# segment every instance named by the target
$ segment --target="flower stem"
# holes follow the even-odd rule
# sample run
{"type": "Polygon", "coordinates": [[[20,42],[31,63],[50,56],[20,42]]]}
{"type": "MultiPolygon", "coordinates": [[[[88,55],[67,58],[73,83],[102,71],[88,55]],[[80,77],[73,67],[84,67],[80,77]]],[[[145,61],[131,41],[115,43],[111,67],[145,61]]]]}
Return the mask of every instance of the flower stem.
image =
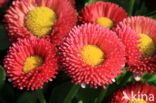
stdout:
{"type": "Polygon", "coordinates": [[[135,0],[130,0],[130,6],[128,12],[129,16],[132,16],[133,14],[133,10],[135,2],[135,0]]]}
{"type": "Polygon", "coordinates": [[[102,90],[101,91],[95,102],[96,103],[102,103],[102,101],[105,96],[107,90],[104,89],[102,90]]]}
{"type": "Polygon", "coordinates": [[[80,86],[76,85],[73,85],[73,88],[72,86],[68,94],[64,100],[63,103],[70,103],[79,90],[80,86]]]}
{"type": "Polygon", "coordinates": [[[40,103],[46,103],[46,101],[42,90],[40,88],[37,92],[38,100],[39,98],[40,103]]]}
{"type": "Polygon", "coordinates": [[[104,98],[109,99],[106,97],[110,97],[108,96],[112,95],[113,92],[125,84],[126,80],[127,82],[128,80],[132,75],[130,72],[127,72],[124,76],[120,83],[121,84],[114,83],[110,85],[105,89],[102,89],[101,92],[97,98],[95,102],[96,103],[104,103],[103,100],[104,98]],[[107,95],[106,96],[106,94],[107,94],[107,95]]]}

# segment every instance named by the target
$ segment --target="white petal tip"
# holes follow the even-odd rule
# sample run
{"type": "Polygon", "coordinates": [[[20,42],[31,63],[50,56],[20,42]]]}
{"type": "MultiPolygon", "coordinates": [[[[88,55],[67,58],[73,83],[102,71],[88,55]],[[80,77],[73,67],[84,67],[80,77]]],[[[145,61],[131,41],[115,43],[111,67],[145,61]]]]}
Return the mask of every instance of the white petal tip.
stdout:
{"type": "Polygon", "coordinates": [[[134,78],[136,81],[140,81],[141,79],[141,75],[137,74],[134,74],[134,78]]]}
{"type": "Polygon", "coordinates": [[[81,86],[82,88],[86,88],[86,84],[84,83],[82,83],[81,86]]]}
{"type": "Polygon", "coordinates": [[[116,80],[114,79],[112,79],[112,82],[116,82],[116,80]]]}

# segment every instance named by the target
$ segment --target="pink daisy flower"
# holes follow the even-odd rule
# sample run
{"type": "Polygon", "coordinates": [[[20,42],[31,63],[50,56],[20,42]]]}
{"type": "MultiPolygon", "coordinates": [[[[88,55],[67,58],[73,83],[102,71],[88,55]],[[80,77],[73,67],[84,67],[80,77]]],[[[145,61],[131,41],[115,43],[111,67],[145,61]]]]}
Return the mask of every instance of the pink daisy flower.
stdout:
{"type": "Polygon", "coordinates": [[[120,40],[118,38],[115,33],[108,29],[99,25],[93,24],[85,24],[80,26],[73,28],[67,37],[65,37],[63,42],[60,46],[59,48],[61,61],[63,65],[65,68],[65,72],[71,77],[73,82],[77,84],[87,85],[86,84],[96,88],[99,86],[105,87],[105,84],[111,84],[113,79],[115,78],[121,73],[125,63],[125,54],[124,47],[120,40]]]}
{"type": "Polygon", "coordinates": [[[75,25],[77,20],[76,13],[75,9],[71,6],[70,2],[66,0],[15,0],[17,1],[13,1],[13,4],[7,12],[5,16],[6,27],[8,31],[8,35],[10,36],[12,41],[14,41],[18,39],[19,38],[24,38],[28,37],[33,36],[48,38],[50,37],[52,42],[56,44],[58,44],[65,35],[65,34],[69,32],[71,28],[75,25]]]}
{"type": "Polygon", "coordinates": [[[116,29],[117,33],[121,39],[124,43],[127,49],[127,55],[129,67],[128,69],[136,74],[142,74],[146,72],[152,73],[156,72],[156,55],[155,57],[156,51],[156,31],[155,29],[156,25],[156,21],[153,19],[146,17],[140,16],[136,16],[134,17],[130,17],[125,19],[121,22],[119,24],[116,29]],[[129,28],[130,29],[125,30],[123,29],[125,26],[129,28]]]}
{"type": "Polygon", "coordinates": [[[80,17],[79,17],[81,22],[84,23],[100,24],[101,25],[109,28],[113,28],[115,26],[121,21],[128,16],[127,15],[127,14],[124,9],[120,7],[116,4],[108,2],[107,2],[97,1],[99,2],[92,3],[83,8],[80,13],[80,17]]]}
{"type": "Polygon", "coordinates": [[[156,101],[154,98],[156,97],[156,87],[154,86],[149,85],[144,83],[142,83],[138,82],[140,83],[135,83],[129,84],[126,86],[120,89],[115,92],[111,99],[111,102],[108,103],[155,103],[156,101]]]}
{"type": "Polygon", "coordinates": [[[10,81],[12,81],[13,85],[14,86],[19,88],[20,89],[35,90],[39,88],[42,88],[44,83],[49,82],[47,81],[52,81],[52,78],[55,78],[55,74],[57,74],[57,61],[55,57],[55,52],[54,48],[49,41],[44,40],[46,39],[41,39],[33,37],[25,39],[23,39],[18,41],[18,42],[15,43],[14,42],[12,47],[10,47],[8,54],[5,59],[4,62],[4,66],[5,68],[10,81]]]}

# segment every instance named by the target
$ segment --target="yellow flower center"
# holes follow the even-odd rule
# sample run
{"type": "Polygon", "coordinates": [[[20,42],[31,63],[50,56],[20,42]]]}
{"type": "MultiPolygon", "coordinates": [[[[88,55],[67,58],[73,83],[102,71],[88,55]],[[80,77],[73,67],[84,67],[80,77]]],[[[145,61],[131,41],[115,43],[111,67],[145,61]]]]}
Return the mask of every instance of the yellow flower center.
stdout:
{"type": "Polygon", "coordinates": [[[41,57],[37,56],[31,56],[27,58],[24,64],[23,71],[23,72],[28,73],[34,69],[37,68],[42,65],[43,61],[43,59],[41,57]]]}
{"type": "Polygon", "coordinates": [[[108,28],[112,28],[113,26],[113,21],[110,19],[106,17],[101,17],[96,19],[96,23],[103,26],[108,28]]]}
{"type": "Polygon", "coordinates": [[[49,8],[45,7],[37,7],[35,8],[29,12],[28,13],[26,17],[25,18],[25,25],[28,30],[34,35],[40,37],[44,36],[51,33],[52,29],[52,25],[53,27],[55,20],[56,22],[56,15],[54,11],[49,8]]]}
{"type": "Polygon", "coordinates": [[[154,42],[148,35],[144,34],[140,34],[138,35],[142,38],[139,40],[140,44],[138,46],[140,47],[140,51],[143,52],[143,57],[149,57],[153,55],[153,53],[154,55],[156,51],[156,47],[154,42]]]}
{"type": "Polygon", "coordinates": [[[149,103],[141,99],[132,99],[127,103],[149,103]]]}
{"type": "Polygon", "coordinates": [[[93,66],[96,66],[100,64],[104,61],[104,53],[101,49],[94,45],[87,45],[85,46],[81,49],[80,54],[82,58],[85,63],[93,66]]]}

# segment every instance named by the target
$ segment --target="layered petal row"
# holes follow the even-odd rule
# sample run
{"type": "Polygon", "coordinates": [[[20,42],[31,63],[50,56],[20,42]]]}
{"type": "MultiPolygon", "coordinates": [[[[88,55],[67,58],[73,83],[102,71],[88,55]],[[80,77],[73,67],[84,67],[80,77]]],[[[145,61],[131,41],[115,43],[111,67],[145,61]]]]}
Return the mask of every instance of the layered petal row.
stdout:
{"type": "Polygon", "coordinates": [[[112,31],[106,28],[99,25],[93,24],[85,24],[80,26],[73,28],[67,37],[65,37],[63,42],[60,46],[59,48],[60,54],[60,60],[63,65],[65,68],[65,72],[71,77],[73,82],[77,84],[87,84],[91,86],[92,87],[96,87],[100,86],[105,87],[105,84],[111,84],[113,79],[119,75],[122,71],[123,66],[124,68],[125,62],[125,51],[124,46],[118,38],[116,34],[112,31]]]}
{"type": "Polygon", "coordinates": [[[57,66],[57,61],[55,56],[56,52],[54,48],[54,46],[52,46],[50,42],[43,39],[40,39],[35,37],[31,37],[31,38],[20,40],[12,45],[9,50],[7,55],[4,60],[4,66],[6,70],[8,76],[10,81],[13,83],[13,86],[17,87],[20,89],[35,90],[39,88],[42,88],[44,83],[49,82],[47,81],[52,81],[52,78],[55,78],[55,74],[57,74],[58,67],[57,66]]]}

